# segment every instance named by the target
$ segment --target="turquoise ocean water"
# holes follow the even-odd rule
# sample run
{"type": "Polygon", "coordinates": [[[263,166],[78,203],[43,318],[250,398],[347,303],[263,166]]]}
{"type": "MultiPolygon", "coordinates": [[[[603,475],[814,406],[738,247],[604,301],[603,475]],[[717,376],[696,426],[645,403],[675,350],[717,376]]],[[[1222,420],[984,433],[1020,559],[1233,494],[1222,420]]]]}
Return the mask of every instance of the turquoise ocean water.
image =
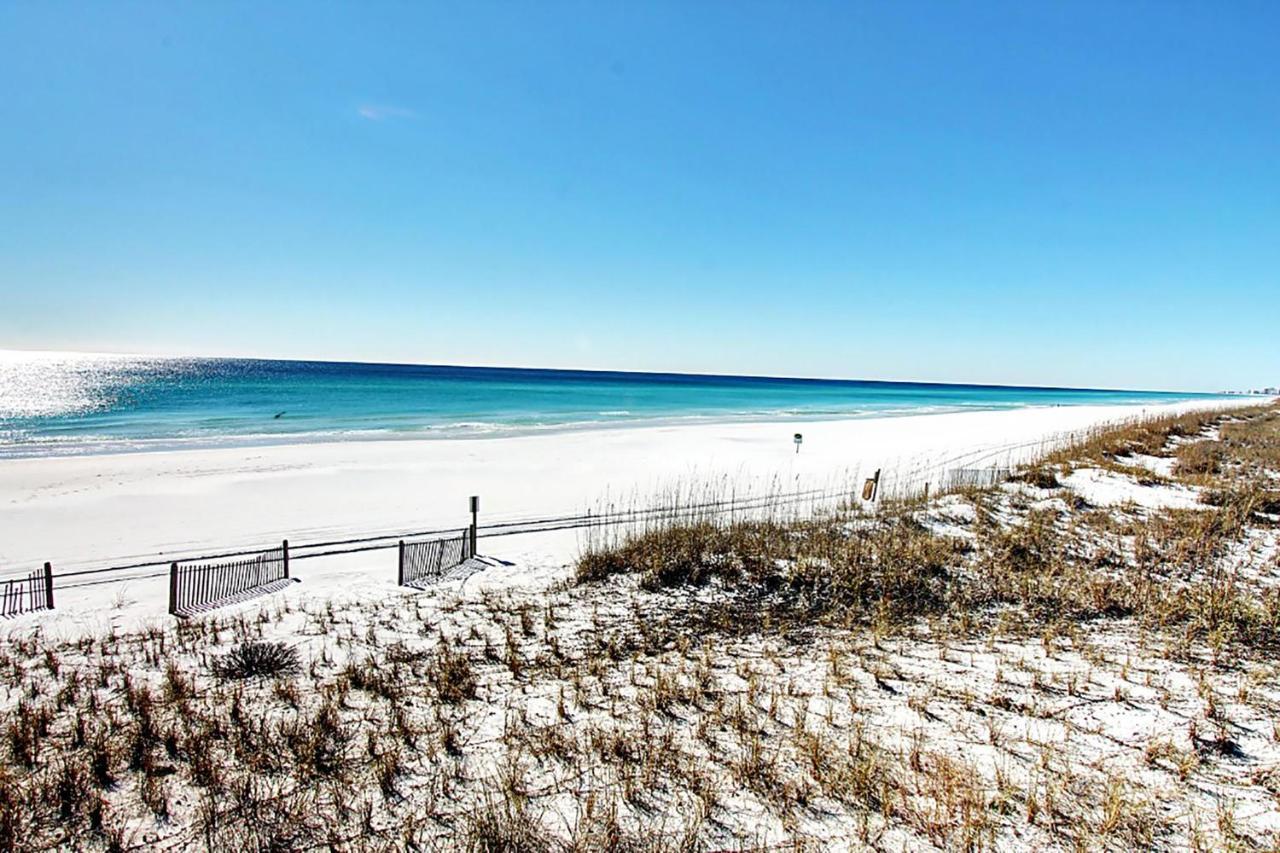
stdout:
{"type": "Polygon", "coordinates": [[[1037,406],[1095,404],[1148,404],[1213,395],[1158,392],[722,376],[233,359],[165,358],[0,352],[0,457],[21,457],[234,445],[387,438],[478,437],[538,431],[700,421],[805,420],[1037,406]]]}

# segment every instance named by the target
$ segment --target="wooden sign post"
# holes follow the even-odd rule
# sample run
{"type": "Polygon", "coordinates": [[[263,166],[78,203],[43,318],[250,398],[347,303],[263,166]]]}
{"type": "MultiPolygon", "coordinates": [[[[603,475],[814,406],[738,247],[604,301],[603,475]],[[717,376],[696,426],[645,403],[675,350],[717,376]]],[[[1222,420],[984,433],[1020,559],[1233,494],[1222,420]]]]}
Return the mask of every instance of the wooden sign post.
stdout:
{"type": "Polygon", "coordinates": [[[879,479],[881,472],[878,468],[873,478],[869,478],[865,481],[862,493],[862,500],[867,501],[874,502],[877,496],[879,479]]]}

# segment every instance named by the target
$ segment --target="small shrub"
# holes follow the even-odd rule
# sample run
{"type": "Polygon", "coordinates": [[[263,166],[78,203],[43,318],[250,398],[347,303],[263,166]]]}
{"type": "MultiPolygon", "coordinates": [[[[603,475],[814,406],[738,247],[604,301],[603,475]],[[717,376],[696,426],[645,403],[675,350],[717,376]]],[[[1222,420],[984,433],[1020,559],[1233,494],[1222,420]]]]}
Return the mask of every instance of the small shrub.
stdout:
{"type": "Polygon", "coordinates": [[[95,796],[92,787],[91,771],[84,765],[83,760],[64,758],[58,770],[54,787],[59,819],[63,821],[71,821],[86,813],[95,796]]]}
{"type": "Polygon", "coordinates": [[[290,732],[292,744],[300,766],[309,773],[321,778],[344,779],[353,761],[350,752],[351,735],[350,727],[344,725],[339,708],[339,701],[334,695],[327,695],[311,720],[290,732]]]}
{"type": "Polygon", "coordinates": [[[368,692],[380,696],[394,702],[402,696],[404,680],[398,666],[392,664],[390,668],[382,666],[372,657],[367,657],[358,661],[350,661],[342,672],[342,676],[351,688],[368,692]]]}
{"type": "Polygon", "coordinates": [[[546,837],[546,833],[520,803],[509,799],[501,802],[490,801],[470,818],[463,848],[470,853],[496,853],[501,850],[507,853],[539,853],[553,849],[546,837]]]}
{"type": "Polygon", "coordinates": [[[95,782],[100,789],[110,789],[115,783],[114,767],[116,760],[112,743],[105,733],[99,732],[95,737],[90,747],[90,767],[95,782]]]}
{"type": "Polygon", "coordinates": [[[697,519],[691,521],[675,521],[631,534],[605,548],[589,551],[579,559],[576,576],[580,583],[600,580],[615,573],[639,572],[647,589],[657,589],[705,585],[714,578],[735,582],[745,574],[759,576],[774,573],[776,559],[790,555],[795,549],[788,541],[791,532],[782,525],[764,521],[746,521],[724,524],[697,519]]]}
{"type": "Polygon", "coordinates": [[[1061,484],[1053,468],[1039,465],[1022,472],[1011,479],[1023,482],[1036,488],[1049,490],[1060,488],[1061,484]]]}
{"type": "Polygon", "coordinates": [[[20,703],[17,717],[9,725],[8,738],[13,759],[22,766],[31,767],[35,765],[43,739],[39,719],[34,719],[28,711],[25,703],[20,703]]]}
{"type": "Polygon", "coordinates": [[[1226,454],[1223,442],[1206,440],[1185,444],[1178,448],[1175,472],[1180,476],[1193,476],[1214,475],[1220,473],[1226,454]]]}
{"type": "Polygon", "coordinates": [[[475,697],[477,681],[469,659],[464,653],[451,651],[445,647],[433,661],[429,673],[429,678],[433,682],[442,701],[453,704],[475,697]]]}
{"type": "Polygon", "coordinates": [[[157,818],[168,819],[170,815],[169,801],[166,783],[160,777],[146,773],[141,779],[139,785],[139,796],[142,802],[157,818]]]}
{"type": "Polygon", "coordinates": [[[26,824],[30,814],[26,796],[27,792],[11,774],[5,764],[0,763],[0,849],[15,850],[19,848],[19,841],[25,837],[28,830],[26,824]]]}
{"type": "Polygon", "coordinates": [[[248,642],[240,645],[214,664],[214,672],[224,679],[244,679],[260,677],[274,677],[294,675],[300,670],[300,666],[297,653],[295,649],[281,642],[248,642]]]}

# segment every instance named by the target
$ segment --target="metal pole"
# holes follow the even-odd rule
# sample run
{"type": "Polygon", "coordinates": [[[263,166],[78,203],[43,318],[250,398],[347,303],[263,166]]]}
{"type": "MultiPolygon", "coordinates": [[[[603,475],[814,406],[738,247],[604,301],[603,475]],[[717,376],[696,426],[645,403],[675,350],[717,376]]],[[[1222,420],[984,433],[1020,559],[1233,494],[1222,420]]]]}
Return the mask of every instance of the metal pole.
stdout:
{"type": "Polygon", "coordinates": [[[479,502],[479,496],[470,496],[470,509],[472,516],[472,520],[470,530],[470,556],[475,556],[477,552],[478,518],[479,502]]]}

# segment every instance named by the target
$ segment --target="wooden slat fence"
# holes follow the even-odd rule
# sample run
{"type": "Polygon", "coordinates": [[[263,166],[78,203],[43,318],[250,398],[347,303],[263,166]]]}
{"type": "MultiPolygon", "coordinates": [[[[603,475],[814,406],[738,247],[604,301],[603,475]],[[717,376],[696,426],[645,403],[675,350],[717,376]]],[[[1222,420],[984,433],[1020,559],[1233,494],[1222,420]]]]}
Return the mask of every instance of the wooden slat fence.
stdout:
{"type": "Polygon", "coordinates": [[[170,572],[169,613],[181,616],[238,602],[260,593],[273,591],[286,585],[289,580],[289,545],[286,539],[280,547],[245,558],[227,562],[196,564],[171,563],[170,572]]]}
{"type": "Polygon", "coordinates": [[[0,617],[11,617],[25,613],[43,610],[52,610],[54,606],[51,563],[45,563],[43,568],[30,573],[24,578],[14,578],[6,580],[0,586],[0,617]]]}
{"type": "Polygon", "coordinates": [[[1001,483],[1009,479],[1012,474],[1012,469],[1003,467],[990,467],[988,468],[962,468],[949,471],[944,482],[944,487],[950,490],[969,488],[984,488],[1001,483]]]}
{"type": "Polygon", "coordinates": [[[402,586],[421,582],[438,580],[445,572],[474,556],[474,534],[470,529],[455,537],[409,542],[399,541],[399,564],[398,583],[402,586]]]}

